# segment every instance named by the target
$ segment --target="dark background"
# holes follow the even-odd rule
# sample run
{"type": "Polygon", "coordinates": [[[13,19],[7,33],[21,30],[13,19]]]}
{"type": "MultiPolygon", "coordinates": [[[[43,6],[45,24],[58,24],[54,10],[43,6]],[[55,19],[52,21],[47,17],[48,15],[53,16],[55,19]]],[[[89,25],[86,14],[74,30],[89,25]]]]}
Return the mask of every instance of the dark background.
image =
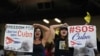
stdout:
{"type": "MultiPolygon", "coordinates": [[[[90,12],[91,16],[95,16],[96,17],[92,17],[91,25],[92,24],[97,26],[97,36],[99,39],[100,41],[100,33],[99,35],[100,29],[100,18],[99,20],[100,16],[99,17],[100,13],[100,0],[0,0],[0,22],[1,26],[0,24],[1,31],[0,33],[4,33],[4,30],[5,24],[2,23],[16,23],[21,21],[26,22],[24,21],[29,21],[28,23],[32,23],[30,21],[38,21],[45,18],[48,19],[52,20],[53,21],[52,19],[56,18],[60,18],[63,22],[63,18],[65,18],[65,21],[72,25],[82,24],[86,23],[80,19],[84,19],[82,18],[87,15],[86,14],[87,11],[90,12]],[[71,17],[73,18],[70,18],[71,17]],[[80,18],[77,18],[78,17],[80,18]]],[[[1,40],[0,42],[3,43],[3,35],[5,34],[1,34],[2,39],[1,37],[0,39],[1,40]]],[[[99,46],[98,44],[99,51],[100,49],[100,43],[98,42],[99,46]]],[[[42,21],[41,23],[43,23],[42,21]]]]}
{"type": "Polygon", "coordinates": [[[100,8],[100,0],[0,0],[0,23],[5,23],[9,22],[14,23],[20,21],[24,21],[39,20],[44,18],[44,17],[48,19],[52,19],[56,17],[60,18],[69,17],[78,17],[85,16],[87,11],[88,11],[90,12],[92,16],[99,15],[100,15],[100,10],[99,12],[100,8]]]}

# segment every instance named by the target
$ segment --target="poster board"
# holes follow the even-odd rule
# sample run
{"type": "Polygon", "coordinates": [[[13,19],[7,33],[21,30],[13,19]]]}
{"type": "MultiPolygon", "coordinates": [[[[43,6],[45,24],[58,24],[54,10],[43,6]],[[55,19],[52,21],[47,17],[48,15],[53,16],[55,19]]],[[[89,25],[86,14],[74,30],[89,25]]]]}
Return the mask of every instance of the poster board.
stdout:
{"type": "Polygon", "coordinates": [[[85,47],[86,43],[90,43],[88,42],[92,43],[93,47],[93,48],[97,49],[97,42],[96,38],[97,40],[96,35],[96,26],[92,25],[77,25],[73,26],[69,26],[68,29],[68,38],[69,42],[68,40],[69,44],[69,47],[85,47]]]}
{"type": "Polygon", "coordinates": [[[33,42],[34,36],[33,38],[34,34],[34,29],[32,25],[27,25],[13,24],[6,24],[6,26],[4,27],[6,27],[4,39],[4,48],[5,50],[9,50],[21,52],[32,52],[33,50],[33,42]]]}

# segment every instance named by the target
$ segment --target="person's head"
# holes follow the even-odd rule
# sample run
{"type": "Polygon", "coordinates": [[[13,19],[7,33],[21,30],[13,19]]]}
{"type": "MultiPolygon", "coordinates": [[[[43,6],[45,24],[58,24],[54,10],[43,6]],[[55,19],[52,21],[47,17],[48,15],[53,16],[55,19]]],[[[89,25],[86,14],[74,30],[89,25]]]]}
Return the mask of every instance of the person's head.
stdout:
{"type": "Polygon", "coordinates": [[[68,33],[68,31],[67,27],[63,26],[64,27],[60,27],[59,31],[59,35],[62,37],[67,37],[68,33]]]}
{"type": "Polygon", "coordinates": [[[41,29],[37,27],[37,28],[34,29],[34,39],[36,39],[36,38],[41,40],[43,36],[43,33],[41,29]]]}

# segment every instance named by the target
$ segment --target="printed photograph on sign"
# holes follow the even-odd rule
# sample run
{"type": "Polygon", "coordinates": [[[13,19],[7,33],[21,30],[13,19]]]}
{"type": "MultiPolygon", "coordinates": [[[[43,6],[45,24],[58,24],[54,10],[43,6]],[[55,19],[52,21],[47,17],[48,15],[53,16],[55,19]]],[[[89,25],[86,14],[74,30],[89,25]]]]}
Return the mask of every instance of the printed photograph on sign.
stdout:
{"type": "Polygon", "coordinates": [[[97,49],[97,45],[96,41],[97,43],[96,36],[96,26],[92,25],[77,25],[73,26],[69,26],[68,29],[68,33],[69,33],[68,37],[69,43],[69,47],[77,47],[75,46],[80,47],[85,47],[86,43],[88,42],[92,44],[93,46],[93,48],[97,49]]]}
{"type": "Polygon", "coordinates": [[[32,25],[26,25],[12,24],[6,24],[5,36],[3,37],[5,38],[4,41],[4,48],[5,50],[9,50],[21,52],[32,52],[33,50],[33,40],[34,36],[33,38],[34,30],[34,29],[32,25]]]}

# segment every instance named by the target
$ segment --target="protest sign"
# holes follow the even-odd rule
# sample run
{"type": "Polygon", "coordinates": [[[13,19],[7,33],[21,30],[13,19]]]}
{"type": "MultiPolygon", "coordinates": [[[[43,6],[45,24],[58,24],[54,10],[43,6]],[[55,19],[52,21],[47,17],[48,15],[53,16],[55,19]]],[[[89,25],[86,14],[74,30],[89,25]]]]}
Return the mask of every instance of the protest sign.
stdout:
{"type": "Polygon", "coordinates": [[[21,52],[32,52],[33,50],[33,40],[34,36],[33,38],[34,34],[33,36],[34,32],[34,29],[32,25],[27,25],[13,24],[6,24],[6,26],[4,27],[6,27],[4,39],[4,48],[5,50],[9,50],[21,52]]]}
{"type": "Polygon", "coordinates": [[[94,48],[97,48],[97,44],[96,41],[97,43],[96,36],[96,26],[92,25],[77,25],[73,26],[69,26],[68,29],[68,38],[69,42],[68,40],[69,44],[69,47],[85,47],[86,42],[88,42],[92,43],[94,48]]]}

